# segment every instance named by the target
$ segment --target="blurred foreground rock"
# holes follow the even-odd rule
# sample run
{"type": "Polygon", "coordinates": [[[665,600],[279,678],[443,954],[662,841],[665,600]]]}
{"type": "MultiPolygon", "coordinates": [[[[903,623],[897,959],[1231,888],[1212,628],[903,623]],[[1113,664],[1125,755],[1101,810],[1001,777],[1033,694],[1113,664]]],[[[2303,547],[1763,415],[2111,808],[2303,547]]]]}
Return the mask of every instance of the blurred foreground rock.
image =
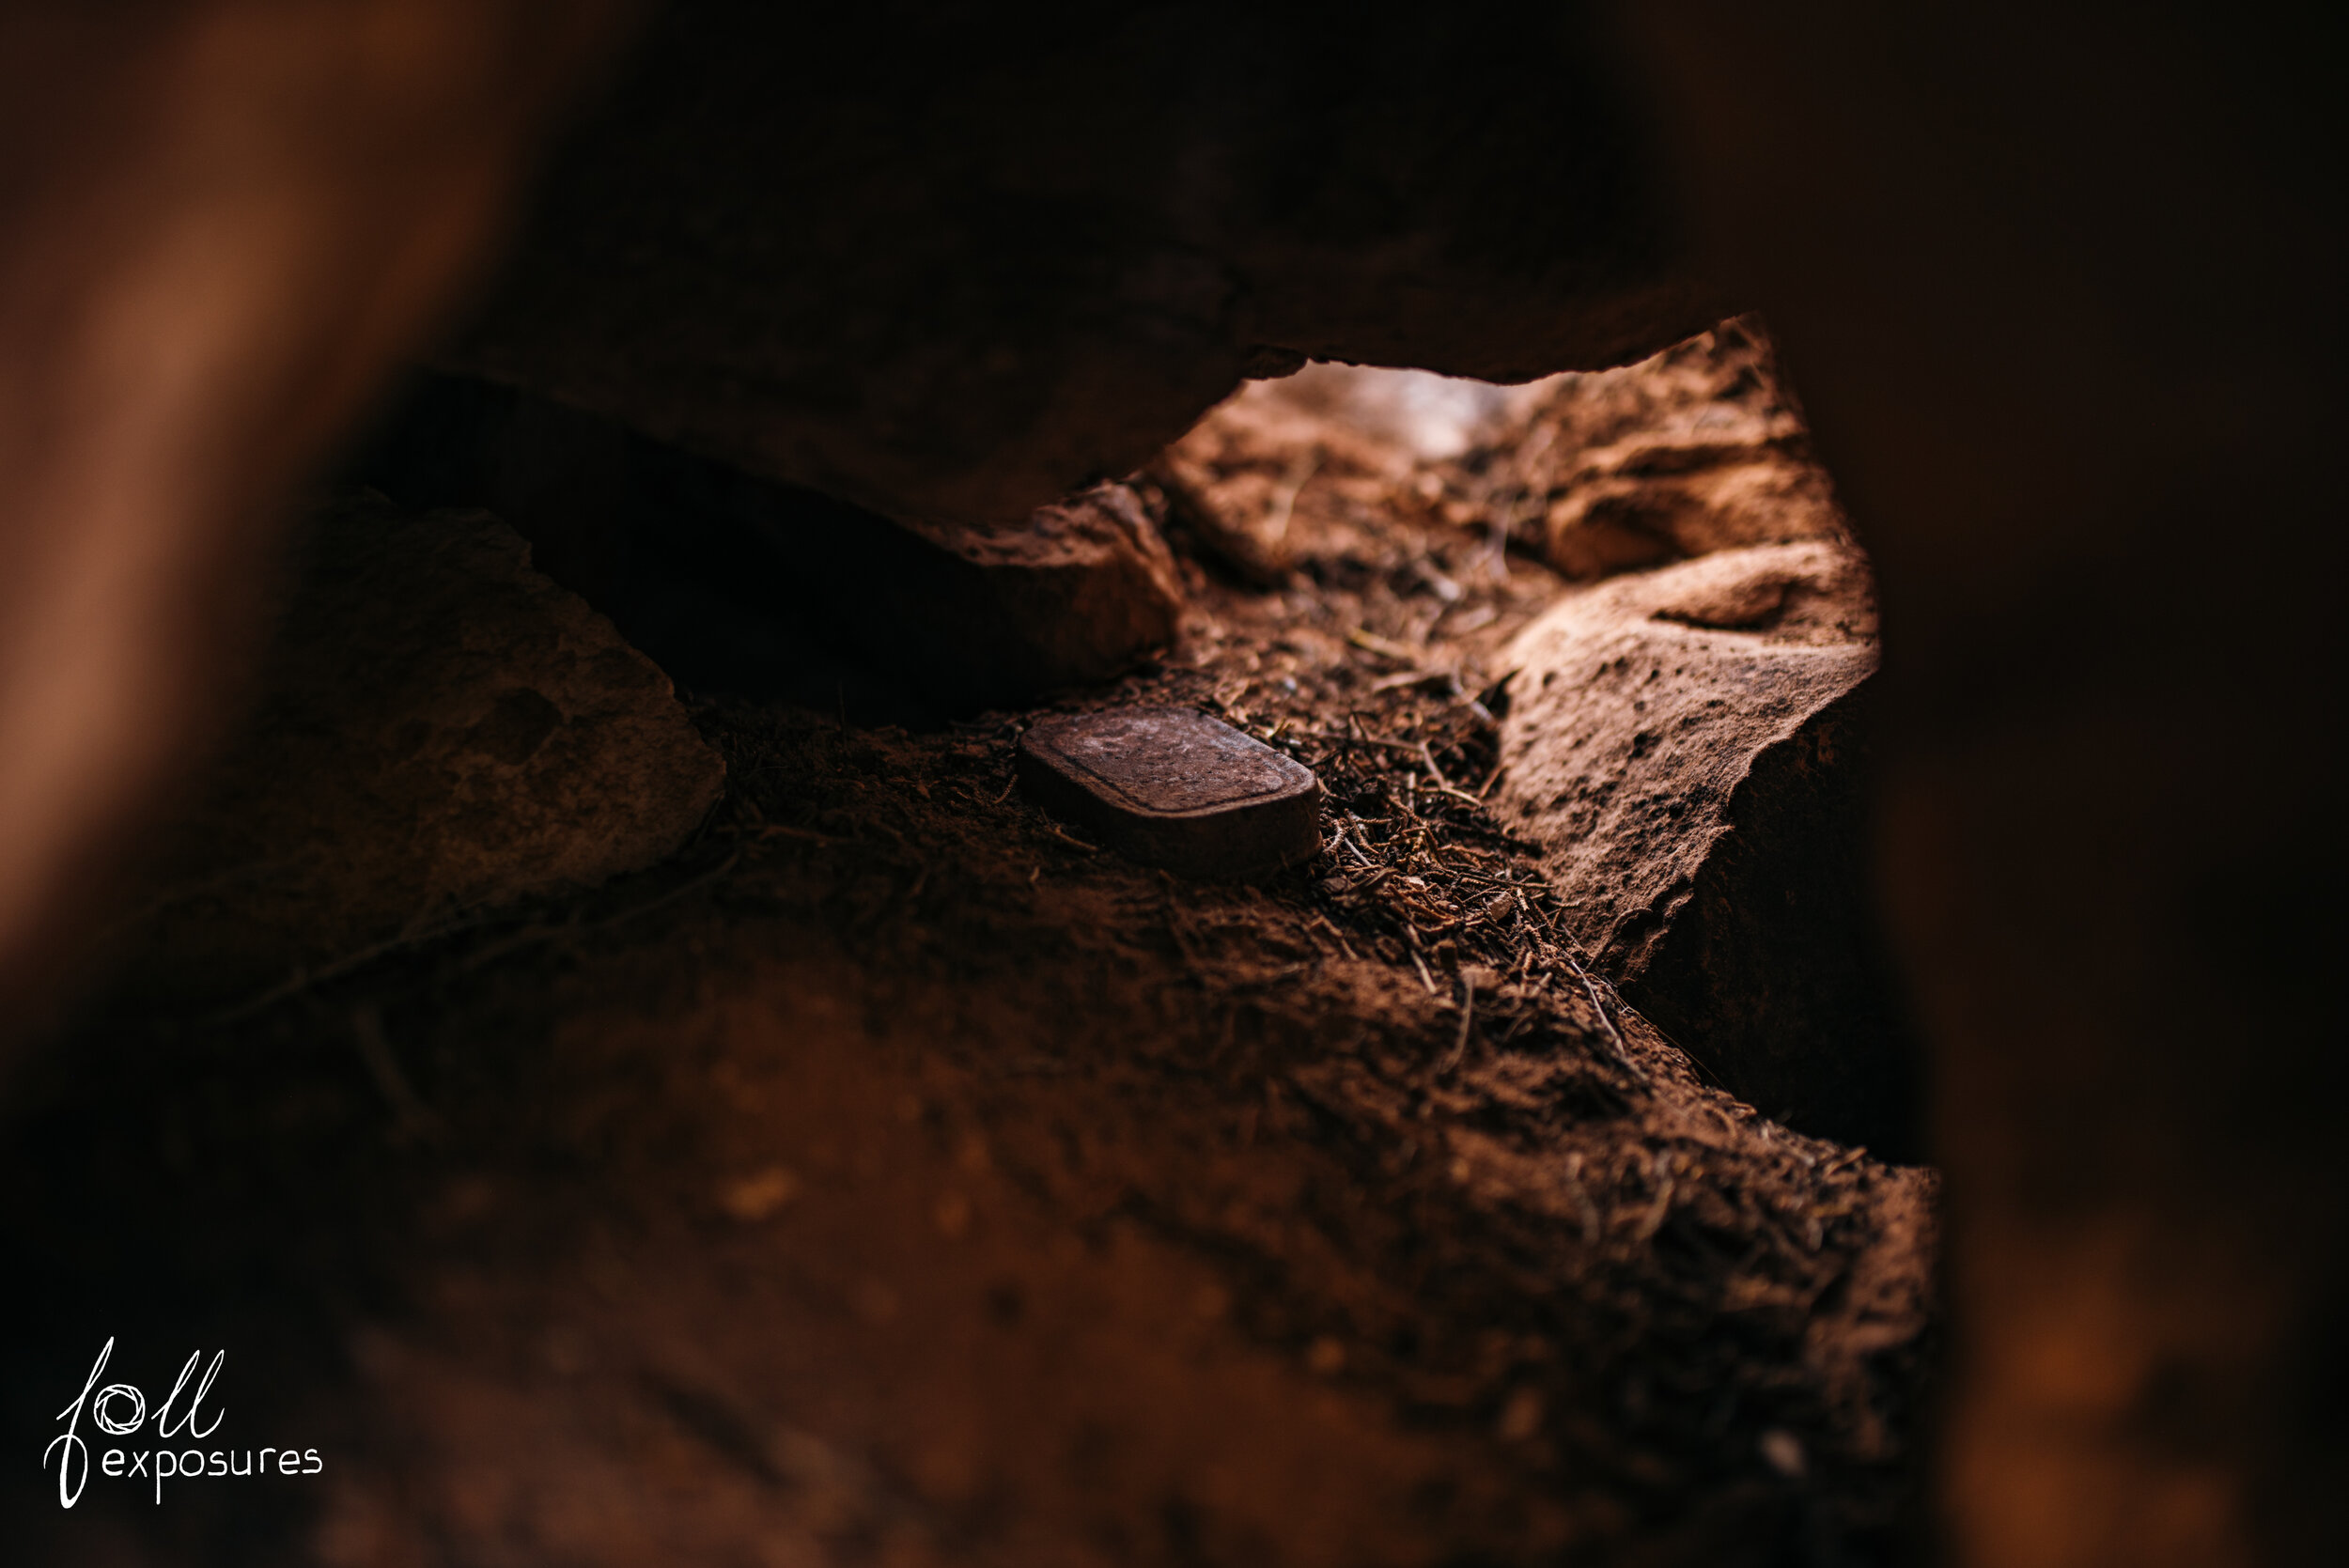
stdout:
{"type": "Polygon", "coordinates": [[[831,13],[820,51],[795,12],[739,0],[676,0],[660,10],[611,101],[557,161],[495,294],[443,363],[551,396],[775,480],[806,485],[908,522],[1010,523],[1088,482],[1133,472],[1248,377],[1294,369],[1311,357],[1403,365],[1508,380],[1635,360],[1707,325],[1732,307],[1720,289],[1693,276],[1671,215],[1655,199],[1645,131],[1605,66],[1605,23],[1580,6],[1527,8],[1497,0],[1411,12],[1190,0],[1176,5],[957,8],[889,0],[831,13]]]}
{"type": "Polygon", "coordinates": [[[285,610],[257,709],[192,810],[169,829],[130,943],[133,988],[188,998],[226,999],[442,926],[472,910],[593,884],[664,859],[694,831],[723,794],[725,767],[694,730],[661,672],[584,603],[531,568],[527,543],[486,513],[406,513],[373,496],[330,504],[313,522],[304,571],[285,610]]]}
{"type": "Polygon", "coordinates": [[[231,704],[232,654],[250,635],[253,591],[279,550],[287,493],[362,412],[397,360],[420,350],[485,261],[561,108],[609,59],[636,7],[626,0],[370,0],[288,6],[274,0],[144,0],[129,6],[0,3],[0,1062],[53,1023],[123,892],[132,840],[182,787],[231,704]]]}
{"type": "Polygon", "coordinates": [[[1915,1157],[1914,1058],[1875,933],[1866,865],[1867,679],[1876,667],[1875,623],[1866,563],[1855,551],[1824,541],[1725,551],[1658,571],[1630,575],[1565,599],[1518,637],[1503,742],[1502,811],[1547,848],[1546,860],[1577,919],[1573,937],[1628,994],[1739,1095],[1791,1126],[1915,1157]]]}

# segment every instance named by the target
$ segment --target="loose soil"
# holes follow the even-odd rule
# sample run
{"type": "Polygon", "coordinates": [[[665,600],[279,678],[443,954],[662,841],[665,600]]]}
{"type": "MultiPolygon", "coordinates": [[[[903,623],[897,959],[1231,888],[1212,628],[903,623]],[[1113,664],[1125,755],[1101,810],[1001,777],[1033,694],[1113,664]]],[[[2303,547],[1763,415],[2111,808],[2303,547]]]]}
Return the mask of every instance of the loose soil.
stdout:
{"type": "Polygon", "coordinates": [[[1246,586],[1173,521],[1196,610],[1178,654],[1068,708],[1140,700],[1194,704],[1300,757],[1329,789],[1321,858],[1259,886],[1189,883],[1098,851],[1012,787],[1016,713],[913,733],[747,696],[693,695],[696,722],[729,761],[729,796],[693,846],[656,871],[521,909],[214,1018],[155,1017],[104,999],[11,1087],[0,1234],[17,1281],[4,1415],[12,1452],[29,1459],[110,1335],[119,1374],[159,1394],[190,1349],[226,1347],[220,1442],[318,1446],[326,1468],[305,1481],[165,1483],[163,1500],[101,1476],[71,1514],[28,1464],[9,1467],[8,1504],[37,1561],[111,1563],[1835,1564],[1900,1560],[1933,1346],[1933,1176],[1776,1127],[1717,1089],[1575,958],[1533,859],[1484,805],[1498,760],[1496,650],[1563,587],[1545,568],[1338,464],[1289,489],[1281,586],[1246,586]]]}

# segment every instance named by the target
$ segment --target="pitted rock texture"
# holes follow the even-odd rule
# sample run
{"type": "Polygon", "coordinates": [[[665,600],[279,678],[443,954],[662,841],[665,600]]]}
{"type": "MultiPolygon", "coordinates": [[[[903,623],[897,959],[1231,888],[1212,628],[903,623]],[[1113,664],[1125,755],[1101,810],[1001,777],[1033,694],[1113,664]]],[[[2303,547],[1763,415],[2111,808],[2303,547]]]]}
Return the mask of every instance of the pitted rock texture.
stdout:
{"type": "Polygon", "coordinates": [[[1781,376],[1771,345],[1757,320],[1741,317],[1630,368],[1554,378],[1496,442],[1496,458],[1523,492],[1528,538],[1553,567],[1571,578],[1591,579],[1727,549],[1815,538],[1850,542],[1851,536],[1825,471],[1815,462],[1799,409],[1781,376]]]}
{"type": "Polygon", "coordinates": [[[1502,812],[1545,846],[1546,862],[1575,913],[1572,936],[1611,978],[1734,1091],[1786,1124],[1905,1157],[1914,1155],[1913,1052],[1877,942],[1865,857],[1869,677],[1877,665],[1874,609],[1864,559],[1825,541],[1726,551],[1662,570],[1628,575],[1563,600],[1518,636],[1503,741],[1502,812]]]}
{"type": "Polygon", "coordinates": [[[444,926],[473,910],[595,884],[663,860],[696,831],[723,792],[725,767],[694,729],[663,675],[583,602],[530,568],[528,544],[487,513],[406,513],[373,496],[328,505],[312,525],[305,567],[285,608],[257,710],[191,811],[168,830],[143,914],[129,941],[134,987],[225,998],[444,926]]]}
{"type": "Polygon", "coordinates": [[[1517,387],[1354,365],[1315,365],[1287,379],[1253,383],[1214,410],[1150,469],[1174,503],[1174,519],[1236,577],[1262,587],[1282,583],[1317,526],[1377,509],[1440,518],[1540,559],[1570,579],[1590,580],[1729,549],[1817,538],[1849,544],[1853,537],[1760,320],[1739,316],[1628,367],[1561,374],[1517,387]]]}
{"type": "Polygon", "coordinates": [[[1543,520],[1546,558],[1566,576],[1584,579],[1744,545],[1835,535],[1838,520],[1825,474],[1769,438],[1725,430],[1718,434],[1647,436],[1585,453],[1543,520]]]}

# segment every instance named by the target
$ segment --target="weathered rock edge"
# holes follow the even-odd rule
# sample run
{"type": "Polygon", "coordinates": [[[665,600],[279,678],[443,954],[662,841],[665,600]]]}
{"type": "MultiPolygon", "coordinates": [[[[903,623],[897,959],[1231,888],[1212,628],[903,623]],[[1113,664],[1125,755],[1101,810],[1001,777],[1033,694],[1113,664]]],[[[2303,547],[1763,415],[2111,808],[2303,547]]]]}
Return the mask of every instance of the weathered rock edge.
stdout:
{"type": "Polygon", "coordinates": [[[1735,1092],[1787,1125],[1907,1158],[1917,1156],[1916,1053],[1879,941],[1868,869],[1869,690],[1877,659],[1864,559],[1844,546],[1817,542],[1719,552],[1678,567],[1626,577],[1561,602],[1518,637],[1503,737],[1502,811],[1545,846],[1545,861],[1576,911],[1571,934],[1633,1000],[1735,1092]]]}
{"type": "Polygon", "coordinates": [[[725,765],[697,733],[662,674],[582,600],[531,568],[527,543],[487,513],[410,513],[370,495],[327,505],[312,522],[306,566],[286,604],[257,707],[191,810],[168,828],[128,945],[132,989],[182,998],[226,998],[521,898],[586,887],[666,859],[699,827],[724,791],[725,765]]]}

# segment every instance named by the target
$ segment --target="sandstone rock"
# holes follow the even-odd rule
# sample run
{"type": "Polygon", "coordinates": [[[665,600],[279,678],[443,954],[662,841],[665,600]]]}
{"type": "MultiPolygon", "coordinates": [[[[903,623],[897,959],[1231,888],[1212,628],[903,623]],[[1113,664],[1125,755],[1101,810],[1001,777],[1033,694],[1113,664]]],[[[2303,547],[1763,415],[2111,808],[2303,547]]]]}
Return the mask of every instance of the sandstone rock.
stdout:
{"type": "Polygon", "coordinates": [[[1877,664],[1866,563],[1844,546],[1816,542],[1725,551],[1658,571],[1629,575],[1563,600],[1518,637],[1504,732],[1503,812],[1546,847],[1546,862],[1575,912],[1572,937],[1607,974],[1733,1090],[1788,1125],[1908,1157],[1914,1154],[1913,1053],[1879,950],[1865,863],[1869,676],[1877,664]]]}
{"type": "Polygon", "coordinates": [[[1213,410],[1149,470],[1168,492],[1177,520],[1242,582],[1275,586],[1308,557],[1326,555],[1351,512],[1434,514],[1541,558],[1569,578],[1591,579],[1726,549],[1814,538],[1850,542],[1849,531],[1760,321],[1737,317],[1628,367],[1556,375],[1520,387],[1362,365],[1316,364],[1284,380],[1252,383],[1213,410]]]}
{"type": "Polygon", "coordinates": [[[1497,471],[1493,489],[1523,497],[1516,504],[1532,525],[1524,541],[1569,577],[1594,578],[1720,550],[1812,538],[1851,539],[1829,482],[1812,456],[1808,433],[1760,322],[1745,317],[1724,322],[1633,367],[1554,377],[1493,427],[1484,443],[1497,471]]]}
{"type": "Polygon", "coordinates": [[[1759,436],[1713,438],[1645,435],[1586,454],[1544,518],[1544,553],[1548,562],[1569,577],[1589,578],[1741,546],[1839,536],[1843,530],[1825,473],[1781,442],[1759,436]]]}
{"type": "Polygon", "coordinates": [[[328,505],[311,529],[307,565],[287,604],[257,710],[193,807],[167,833],[131,946],[133,986],[182,996],[227,997],[515,899],[594,884],[666,858],[699,826],[723,792],[724,765],[695,732],[661,673],[579,599],[531,569],[526,542],[486,513],[404,513],[375,496],[328,505]]]}
{"type": "Polygon", "coordinates": [[[1035,510],[1021,527],[986,527],[934,523],[910,530],[936,549],[924,567],[881,576],[872,584],[879,599],[892,608],[914,656],[930,668],[929,686],[972,704],[1112,678],[1149,651],[1170,645],[1176,638],[1185,599],[1173,557],[1132,489],[1108,483],[1035,510]]]}

